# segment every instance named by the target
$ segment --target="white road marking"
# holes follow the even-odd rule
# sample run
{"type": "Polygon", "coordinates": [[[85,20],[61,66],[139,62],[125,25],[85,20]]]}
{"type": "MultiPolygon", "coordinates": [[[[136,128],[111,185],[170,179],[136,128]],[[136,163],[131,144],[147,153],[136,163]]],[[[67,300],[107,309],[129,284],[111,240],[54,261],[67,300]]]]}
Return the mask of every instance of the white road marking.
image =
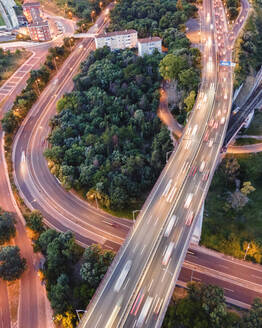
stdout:
{"type": "Polygon", "coordinates": [[[253,274],[250,275],[256,278],[261,279],[262,279],[262,276],[258,276],[253,274]]]}
{"type": "Polygon", "coordinates": [[[224,267],[224,268],[228,269],[228,266],[221,264],[219,264],[220,267],[224,267]]]}
{"type": "Polygon", "coordinates": [[[101,319],[102,315],[102,313],[101,313],[97,321],[95,328],[97,328],[98,325],[101,319]]]}
{"type": "Polygon", "coordinates": [[[142,249],[140,254],[142,255],[142,253],[143,253],[146,246],[145,244],[142,249]]]}
{"type": "Polygon", "coordinates": [[[129,277],[125,284],[123,288],[124,289],[125,289],[127,285],[130,280],[130,279],[129,277]]]}
{"type": "Polygon", "coordinates": [[[162,254],[163,257],[165,253],[167,248],[167,244],[162,254]]]}
{"type": "Polygon", "coordinates": [[[151,289],[154,279],[152,279],[148,288],[148,291],[151,289]]]}
{"type": "Polygon", "coordinates": [[[234,290],[227,288],[224,287],[225,290],[232,292],[234,292],[234,290]]]}
{"type": "Polygon", "coordinates": [[[155,221],[154,226],[156,225],[159,219],[159,217],[157,217],[155,221]]]}

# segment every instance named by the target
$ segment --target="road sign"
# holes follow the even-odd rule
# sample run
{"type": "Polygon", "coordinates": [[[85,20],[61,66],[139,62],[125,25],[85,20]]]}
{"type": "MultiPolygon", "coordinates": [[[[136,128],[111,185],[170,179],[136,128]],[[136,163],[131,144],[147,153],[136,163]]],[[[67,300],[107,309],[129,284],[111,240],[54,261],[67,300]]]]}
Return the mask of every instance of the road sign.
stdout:
{"type": "Polygon", "coordinates": [[[221,60],[220,62],[220,66],[228,66],[235,67],[236,65],[237,64],[230,61],[225,61],[221,60]]]}
{"type": "Polygon", "coordinates": [[[221,60],[220,63],[221,66],[231,66],[231,61],[225,61],[221,60]]]}

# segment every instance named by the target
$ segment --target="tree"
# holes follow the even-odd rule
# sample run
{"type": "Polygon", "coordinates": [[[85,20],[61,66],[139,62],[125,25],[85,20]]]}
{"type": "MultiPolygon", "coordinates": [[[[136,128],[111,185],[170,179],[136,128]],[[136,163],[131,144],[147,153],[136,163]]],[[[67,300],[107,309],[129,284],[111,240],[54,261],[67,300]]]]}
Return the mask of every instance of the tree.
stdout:
{"type": "Polygon", "coordinates": [[[45,255],[46,255],[48,246],[54,239],[58,237],[59,234],[60,233],[55,230],[51,229],[47,229],[45,232],[41,233],[40,237],[39,238],[36,242],[36,245],[39,250],[45,255]]]}
{"type": "Polygon", "coordinates": [[[233,193],[229,193],[228,201],[232,208],[235,209],[240,209],[244,207],[247,203],[248,201],[248,197],[241,192],[237,190],[233,193]]]}
{"type": "Polygon", "coordinates": [[[225,160],[223,166],[224,173],[225,173],[229,181],[231,181],[231,182],[235,180],[239,173],[240,166],[236,158],[232,156],[231,156],[225,160]]]}
{"type": "Polygon", "coordinates": [[[248,314],[244,316],[243,320],[244,322],[243,328],[261,328],[262,326],[262,301],[258,298],[256,298],[253,303],[251,308],[248,314]]]}
{"type": "Polygon", "coordinates": [[[16,246],[7,246],[5,247],[1,247],[0,250],[0,276],[3,280],[12,281],[19,279],[26,268],[26,260],[20,256],[20,251],[18,247],[16,246]]]}
{"type": "Polygon", "coordinates": [[[199,75],[197,71],[192,68],[188,68],[190,69],[182,70],[178,75],[180,84],[187,90],[192,90],[192,89],[196,90],[198,89],[199,79],[199,75]]]}
{"type": "Polygon", "coordinates": [[[245,195],[247,195],[256,190],[253,186],[252,186],[250,181],[245,181],[247,182],[243,182],[243,185],[241,189],[239,190],[245,195]]]}
{"type": "Polygon", "coordinates": [[[97,288],[100,282],[103,278],[107,270],[113,259],[114,255],[111,251],[102,250],[101,246],[97,245],[92,245],[86,249],[83,256],[84,262],[80,270],[80,273],[83,280],[88,282],[89,285],[94,288],[97,288]]]}
{"type": "Polygon", "coordinates": [[[75,327],[74,323],[76,319],[75,313],[74,315],[72,312],[67,311],[64,315],[60,314],[58,314],[55,318],[55,322],[58,323],[62,323],[63,328],[73,328],[75,327]]]}
{"type": "Polygon", "coordinates": [[[41,213],[39,211],[35,210],[30,213],[30,214],[27,218],[27,226],[32,230],[40,234],[44,231],[45,231],[43,223],[43,217],[41,213]]]}
{"type": "Polygon", "coordinates": [[[65,274],[61,274],[58,278],[56,284],[51,286],[50,291],[48,294],[48,297],[51,303],[51,305],[55,313],[56,314],[61,313],[59,314],[64,314],[67,310],[68,309],[71,296],[71,289],[69,285],[69,279],[67,275],[65,274]]]}
{"type": "Polygon", "coordinates": [[[159,71],[162,77],[167,80],[173,80],[178,78],[180,72],[187,67],[187,63],[185,59],[182,57],[175,56],[174,54],[167,54],[161,61],[159,65],[159,71]]]}
{"type": "Polygon", "coordinates": [[[196,94],[194,90],[193,89],[185,99],[184,102],[186,105],[186,111],[189,112],[191,111],[194,105],[195,101],[196,94]]]}
{"type": "Polygon", "coordinates": [[[5,212],[0,215],[0,245],[5,244],[3,243],[7,242],[16,235],[15,222],[16,222],[13,214],[8,212],[5,212]]]}

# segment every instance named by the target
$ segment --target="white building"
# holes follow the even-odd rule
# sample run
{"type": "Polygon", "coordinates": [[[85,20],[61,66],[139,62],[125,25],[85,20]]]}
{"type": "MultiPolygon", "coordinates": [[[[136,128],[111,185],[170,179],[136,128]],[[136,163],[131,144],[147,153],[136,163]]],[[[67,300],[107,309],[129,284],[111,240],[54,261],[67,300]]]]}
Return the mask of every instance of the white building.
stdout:
{"type": "Polygon", "coordinates": [[[103,48],[101,47],[107,46],[111,48],[111,50],[130,48],[138,47],[137,46],[137,31],[135,30],[124,30],[126,31],[122,31],[110,32],[97,35],[95,38],[96,49],[99,48],[103,48]]]}
{"type": "Polygon", "coordinates": [[[162,51],[162,39],[158,37],[148,37],[150,38],[138,39],[138,55],[140,56],[144,56],[145,54],[149,55],[153,53],[156,48],[160,54],[162,51]]]}

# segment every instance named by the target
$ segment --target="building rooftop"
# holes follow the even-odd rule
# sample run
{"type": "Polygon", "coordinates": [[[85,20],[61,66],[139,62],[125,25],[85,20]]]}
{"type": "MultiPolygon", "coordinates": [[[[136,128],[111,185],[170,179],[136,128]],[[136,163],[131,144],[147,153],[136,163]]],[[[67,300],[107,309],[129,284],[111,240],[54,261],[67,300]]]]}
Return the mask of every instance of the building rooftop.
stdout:
{"type": "Polygon", "coordinates": [[[40,20],[38,21],[37,21],[28,25],[30,27],[45,26],[45,25],[48,26],[48,21],[40,20]]]}
{"type": "Polygon", "coordinates": [[[22,6],[26,8],[26,7],[30,7],[35,6],[40,7],[40,2],[27,2],[22,5],[22,6]]]}
{"type": "Polygon", "coordinates": [[[113,36],[122,35],[126,35],[130,34],[137,33],[137,31],[132,29],[128,30],[120,31],[111,32],[107,32],[97,35],[96,38],[101,38],[113,36]]]}
{"type": "Polygon", "coordinates": [[[147,37],[149,38],[138,39],[138,42],[140,43],[144,43],[155,42],[163,40],[159,37],[147,37]]]}

